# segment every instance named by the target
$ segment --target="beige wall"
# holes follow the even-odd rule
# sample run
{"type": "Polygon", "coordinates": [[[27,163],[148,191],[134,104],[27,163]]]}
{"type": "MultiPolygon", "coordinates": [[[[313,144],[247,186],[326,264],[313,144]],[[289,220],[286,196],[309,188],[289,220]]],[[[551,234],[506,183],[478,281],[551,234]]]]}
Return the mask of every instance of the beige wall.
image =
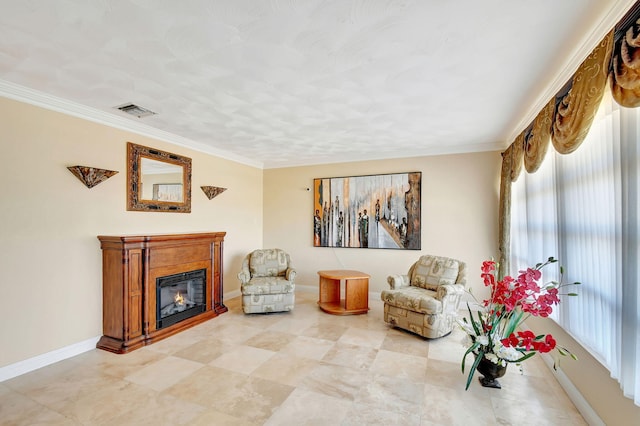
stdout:
{"type": "Polygon", "coordinates": [[[468,283],[480,292],[484,290],[479,274],[481,261],[497,256],[499,177],[501,155],[496,152],[423,157],[264,170],[264,246],[282,248],[290,253],[299,273],[297,283],[317,287],[317,271],[324,269],[355,269],[371,274],[370,291],[379,292],[388,287],[386,279],[389,274],[407,273],[410,266],[423,254],[435,254],[457,258],[468,263],[468,283]],[[313,178],[320,178],[406,172],[422,171],[422,247],[421,251],[411,250],[343,248],[313,248],[313,192],[305,189],[313,187],[313,178]]]}
{"type": "Polygon", "coordinates": [[[239,285],[235,275],[246,252],[262,245],[263,213],[262,170],[222,159],[163,142],[0,97],[0,141],[3,163],[0,169],[0,192],[3,198],[0,215],[0,292],[2,299],[0,314],[0,367],[102,335],[102,316],[101,251],[97,235],[226,231],[224,251],[224,292],[237,290],[239,285]],[[192,214],[126,212],[126,141],[172,152],[192,158],[192,214]],[[115,176],[91,189],[87,188],[65,168],[72,165],[83,165],[120,171],[115,176]],[[202,185],[222,186],[229,189],[211,201],[199,189],[202,185]]]}

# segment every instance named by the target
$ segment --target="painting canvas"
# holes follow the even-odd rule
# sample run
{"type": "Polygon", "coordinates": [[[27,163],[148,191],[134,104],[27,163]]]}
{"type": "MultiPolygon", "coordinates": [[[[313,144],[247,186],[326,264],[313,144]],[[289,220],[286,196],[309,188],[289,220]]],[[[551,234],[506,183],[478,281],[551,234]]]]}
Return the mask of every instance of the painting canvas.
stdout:
{"type": "Polygon", "coordinates": [[[314,247],[327,247],[380,248],[421,250],[421,228],[420,224],[421,212],[421,172],[314,179],[314,247]]]}

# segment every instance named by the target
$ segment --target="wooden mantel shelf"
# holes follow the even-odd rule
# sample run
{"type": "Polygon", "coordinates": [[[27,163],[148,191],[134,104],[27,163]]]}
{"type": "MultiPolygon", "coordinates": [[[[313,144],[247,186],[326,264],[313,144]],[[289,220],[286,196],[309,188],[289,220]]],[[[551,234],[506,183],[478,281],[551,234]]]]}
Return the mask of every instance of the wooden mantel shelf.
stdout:
{"type": "Polygon", "coordinates": [[[223,250],[224,232],[142,235],[97,236],[101,243],[103,262],[103,334],[96,347],[117,353],[124,353],[167,337],[185,329],[217,316],[227,310],[223,303],[223,250]],[[161,277],[205,268],[206,274],[206,302],[204,312],[164,328],[156,329],[156,279],[161,277]]]}

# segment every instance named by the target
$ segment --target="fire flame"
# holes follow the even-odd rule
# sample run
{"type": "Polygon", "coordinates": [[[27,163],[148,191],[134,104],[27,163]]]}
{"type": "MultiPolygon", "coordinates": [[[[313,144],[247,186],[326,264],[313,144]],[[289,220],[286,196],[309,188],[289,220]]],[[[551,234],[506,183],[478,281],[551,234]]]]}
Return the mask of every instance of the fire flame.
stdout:
{"type": "Polygon", "coordinates": [[[176,305],[183,305],[184,303],[184,297],[178,292],[175,296],[174,301],[176,305]]]}

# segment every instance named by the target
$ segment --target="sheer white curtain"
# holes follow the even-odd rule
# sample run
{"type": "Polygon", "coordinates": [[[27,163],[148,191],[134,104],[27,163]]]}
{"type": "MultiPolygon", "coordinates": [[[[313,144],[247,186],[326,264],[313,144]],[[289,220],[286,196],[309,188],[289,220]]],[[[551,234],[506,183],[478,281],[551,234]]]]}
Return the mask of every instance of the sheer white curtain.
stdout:
{"type": "MultiPolygon", "coordinates": [[[[557,154],[551,146],[543,164],[535,174],[527,174],[524,170],[512,188],[511,239],[511,257],[512,273],[554,255],[565,268],[565,282],[581,281],[582,285],[578,289],[579,297],[565,297],[555,312],[554,319],[580,342],[610,370],[612,376],[620,382],[624,395],[633,399],[636,405],[640,405],[640,300],[638,266],[640,253],[638,249],[639,213],[639,180],[640,109],[619,108],[607,92],[586,141],[573,153],[568,155],[557,154]]],[[[551,278],[547,270],[544,276],[551,278]]]]}

